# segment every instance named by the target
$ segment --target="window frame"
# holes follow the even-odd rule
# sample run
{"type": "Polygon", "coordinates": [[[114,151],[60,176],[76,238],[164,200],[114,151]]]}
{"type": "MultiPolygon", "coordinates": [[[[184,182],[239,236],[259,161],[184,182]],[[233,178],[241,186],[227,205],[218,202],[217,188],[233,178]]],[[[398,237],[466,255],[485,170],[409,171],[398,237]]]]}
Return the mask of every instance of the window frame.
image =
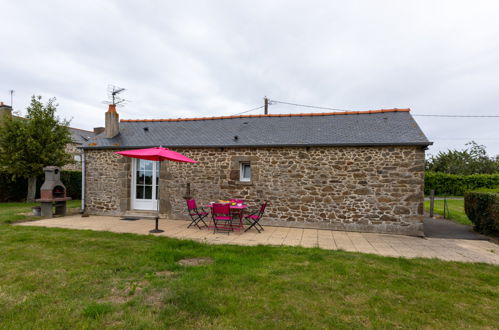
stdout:
{"type": "Polygon", "coordinates": [[[247,161],[243,161],[245,162],[240,162],[240,169],[239,167],[240,172],[239,181],[242,182],[251,182],[252,176],[252,171],[251,162],[247,161]],[[249,166],[249,178],[245,177],[244,176],[244,168],[245,166],[249,166]]]}

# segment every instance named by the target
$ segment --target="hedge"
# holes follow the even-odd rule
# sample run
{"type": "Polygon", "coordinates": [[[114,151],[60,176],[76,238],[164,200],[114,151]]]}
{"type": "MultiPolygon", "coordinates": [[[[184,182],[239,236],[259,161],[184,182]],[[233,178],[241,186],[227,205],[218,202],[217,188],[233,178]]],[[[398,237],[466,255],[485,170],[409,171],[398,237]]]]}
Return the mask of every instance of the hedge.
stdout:
{"type": "MultiPolygon", "coordinates": [[[[0,202],[17,202],[26,200],[27,188],[27,179],[21,178],[17,178],[16,180],[12,180],[10,175],[5,173],[0,173],[0,202]]],[[[82,175],[80,171],[61,171],[61,179],[67,190],[67,195],[73,199],[81,199],[81,185],[82,175]]],[[[39,175],[37,179],[36,198],[39,198],[40,188],[44,181],[44,175],[39,175]]]]}
{"type": "Polygon", "coordinates": [[[0,172],[0,202],[15,202],[25,200],[27,192],[27,180],[23,178],[19,178],[16,180],[12,180],[10,175],[5,174],[0,172]]]}
{"type": "Polygon", "coordinates": [[[435,190],[435,193],[439,195],[453,195],[462,196],[467,191],[475,190],[478,188],[494,188],[499,187],[499,174],[483,174],[463,175],[459,175],[436,172],[425,172],[425,184],[424,188],[425,194],[429,195],[431,190],[435,190]]]}
{"type": "Polygon", "coordinates": [[[499,234],[499,189],[495,192],[488,192],[474,191],[465,193],[465,211],[468,217],[473,224],[476,231],[487,234],[499,234]]]}
{"type": "Polygon", "coordinates": [[[61,180],[64,184],[67,190],[66,194],[73,199],[81,200],[82,171],[67,171],[61,171],[61,180]]]}

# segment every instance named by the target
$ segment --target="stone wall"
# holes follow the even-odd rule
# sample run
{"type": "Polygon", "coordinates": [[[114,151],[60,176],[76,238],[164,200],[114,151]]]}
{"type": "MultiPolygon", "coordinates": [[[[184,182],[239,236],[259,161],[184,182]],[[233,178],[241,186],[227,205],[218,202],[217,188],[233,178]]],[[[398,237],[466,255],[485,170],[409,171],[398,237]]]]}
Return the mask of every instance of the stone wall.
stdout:
{"type": "MultiPolygon", "coordinates": [[[[186,184],[190,183],[192,194],[199,204],[230,198],[242,199],[255,206],[265,199],[269,203],[263,223],[273,225],[406,234],[415,235],[421,234],[422,229],[424,163],[424,150],[420,147],[291,147],[287,148],[246,148],[174,149],[198,161],[198,164],[163,162],[161,168],[161,210],[167,217],[177,219],[185,218],[185,202],[186,184]],[[239,162],[250,162],[252,169],[252,182],[239,182],[239,162]]],[[[129,206],[130,184],[130,161],[109,151],[89,150],[87,160],[88,185],[92,187],[87,190],[87,205],[89,212],[101,214],[119,214],[125,212],[129,206]],[[98,175],[90,172],[98,170],[98,175]]]]}
{"type": "Polygon", "coordinates": [[[114,151],[104,150],[85,150],[85,213],[100,215],[121,215],[129,209],[130,201],[130,179],[131,175],[130,171],[131,159],[115,154],[114,151]]]}
{"type": "Polygon", "coordinates": [[[64,165],[61,170],[68,170],[81,171],[81,162],[75,161],[74,156],[77,155],[82,155],[81,149],[78,149],[79,144],[71,143],[67,143],[65,147],[65,151],[71,155],[73,162],[69,164],[64,165]]]}

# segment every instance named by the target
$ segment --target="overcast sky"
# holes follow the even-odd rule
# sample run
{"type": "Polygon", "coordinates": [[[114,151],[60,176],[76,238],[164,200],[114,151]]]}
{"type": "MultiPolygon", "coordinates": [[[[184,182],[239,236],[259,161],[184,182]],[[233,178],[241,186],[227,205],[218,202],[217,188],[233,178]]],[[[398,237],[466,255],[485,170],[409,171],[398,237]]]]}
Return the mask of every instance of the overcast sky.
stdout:
{"type": "MultiPolygon", "coordinates": [[[[122,119],[191,117],[235,114],[262,105],[264,95],[276,100],[344,109],[361,110],[410,107],[413,115],[424,114],[499,115],[499,1],[271,1],[48,1],[0,0],[1,25],[0,32],[0,101],[10,104],[9,90],[14,89],[14,109],[24,114],[32,94],[58,98],[60,116],[71,120],[71,126],[86,129],[104,125],[108,84],[127,88],[123,96],[131,102],[118,110],[122,119]]],[[[486,145],[489,154],[499,154],[499,118],[448,118],[414,117],[433,144],[428,152],[433,153],[450,148],[460,149],[470,140],[486,145]]],[[[323,111],[278,104],[269,108],[271,113],[323,112],[323,111]]],[[[261,109],[247,114],[262,113],[261,109]]]]}

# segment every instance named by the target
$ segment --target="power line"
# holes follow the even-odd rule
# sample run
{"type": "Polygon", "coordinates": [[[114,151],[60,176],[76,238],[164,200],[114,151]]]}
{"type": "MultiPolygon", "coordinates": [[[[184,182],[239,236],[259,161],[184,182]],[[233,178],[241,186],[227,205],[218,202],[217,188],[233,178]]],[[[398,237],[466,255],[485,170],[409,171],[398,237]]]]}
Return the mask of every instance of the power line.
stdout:
{"type": "MultiPolygon", "coordinates": [[[[268,99],[268,105],[279,104],[291,105],[298,107],[303,107],[316,109],[338,111],[342,111],[349,112],[356,111],[358,110],[336,108],[303,104],[289,102],[283,101],[278,100],[268,99]]],[[[413,116],[428,117],[441,117],[464,118],[499,118],[499,115],[463,115],[453,114],[449,115],[445,114],[412,114],[413,116]]],[[[263,105],[258,107],[254,108],[238,113],[234,114],[234,116],[257,110],[266,107],[263,105]]]]}
{"type": "MultiPolygon", "coordinates": [[[[312,108],[326,110],[340,111],[344,111],[348,112],[351,111],[355,111],[357,110],[346,109],[342,109],[327,107],[318,106],[302,104],[287,102],[275,100],[270,100],[270,104],[274,103],[278,103],[302,107],[312,108]]],[[[469,118],[499,118],[499,115],[456,115],[434,114],[413,114],[413,116],[417,116],[440,117],[453,117],[460,118],[458,117],[469,118]]]]}
{"type": "Polygon", "coordinates": [[[264,105],[254,108],[238,113],[231,115],[234,116],[242,114],[253,111],[263,108],[264,108],[264,105]]]}
{"type": "Polygon", "coordinates": [[[312,108],[325,110],[342,111],[353,111],[355,110],[340,109],[327,107],[310,105],[300,104],[288,102],[281,101],[275,100],[270,100],[270,104],[277,103],[295,106],[302,107],[312,108]]]}

